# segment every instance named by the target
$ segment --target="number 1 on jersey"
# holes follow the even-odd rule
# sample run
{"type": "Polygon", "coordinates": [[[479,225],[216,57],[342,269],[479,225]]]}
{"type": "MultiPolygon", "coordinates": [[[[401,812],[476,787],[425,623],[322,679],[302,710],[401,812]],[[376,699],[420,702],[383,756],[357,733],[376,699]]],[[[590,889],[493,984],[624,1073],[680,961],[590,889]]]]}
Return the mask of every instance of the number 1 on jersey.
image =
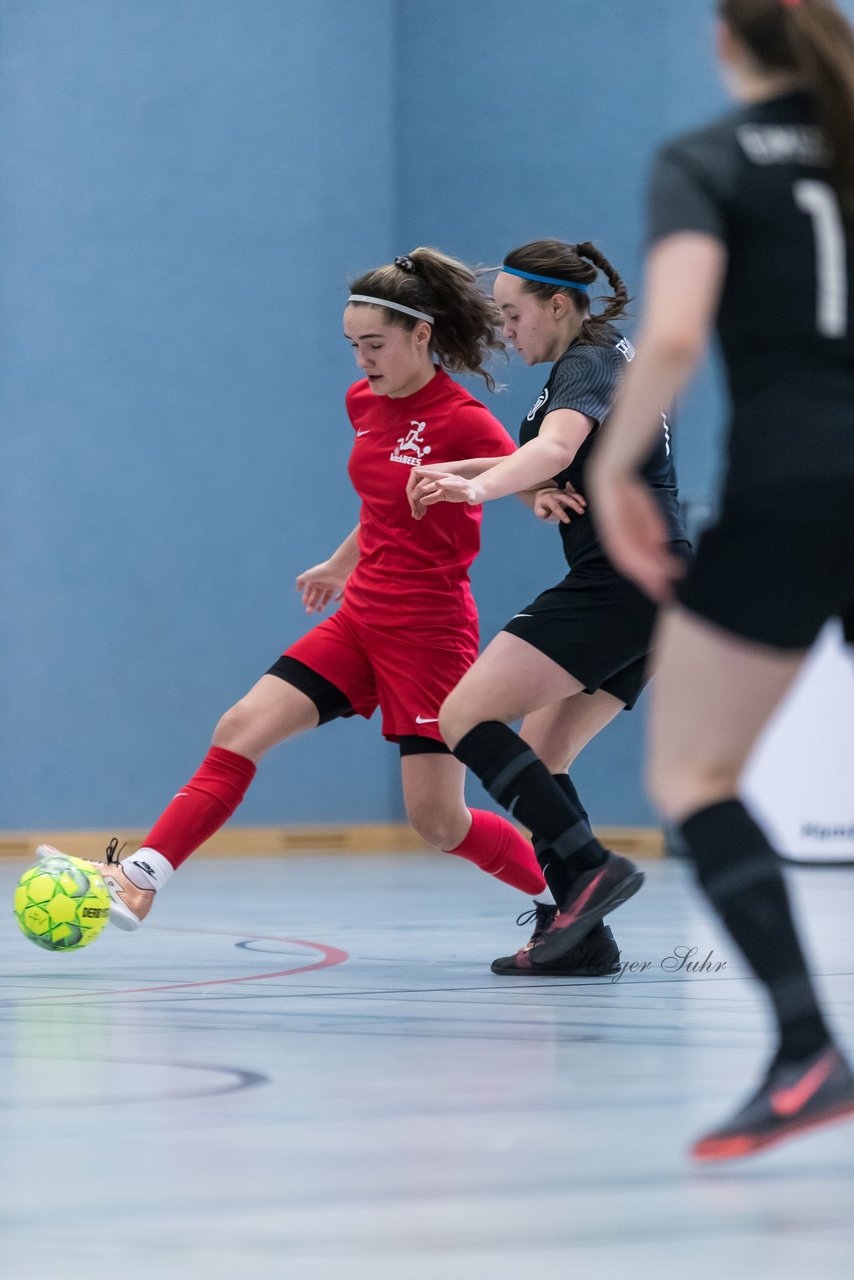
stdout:
{"type": "Polygon", "coordinates": [[[793,188],[795,202],[800,209],[809,215],[812,221],[816,247],[817,285],[817,308],[816,321],[818,332],[826,338],[844,338],[847,332],[848,297],[846,243],[845,231],[837,198],[832,188],[822,181],[804,179],[795,182],[793,188]]]}

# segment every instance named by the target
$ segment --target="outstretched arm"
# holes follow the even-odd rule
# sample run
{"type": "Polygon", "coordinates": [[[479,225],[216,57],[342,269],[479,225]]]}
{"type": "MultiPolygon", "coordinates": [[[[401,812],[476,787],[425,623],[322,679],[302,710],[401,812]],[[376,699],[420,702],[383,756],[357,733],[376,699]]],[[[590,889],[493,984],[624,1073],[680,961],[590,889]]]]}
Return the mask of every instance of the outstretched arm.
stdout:
{"type": "Polygon", "coordinates": [[[503,458],[474,478],[452,473],[449,469],[432,467],[416,469],[418,483],[414,491],[415,497],[424,508],[441,501],[464,502],[473,505],[544,486],[571,463],[578,449],[592,429],[592,421],[583,414],[570,409],[558,409],[547,415],[537,436],[511,455],[503,458]]]}
{"type": "MultiPolygon", "coordinates": [[[[444,475],[453,475],[470,478],[477,477],[487,470],[497,465],[508,455],[501,455],[467,459],[444,463],[435,463],[431,469],[440,472],[444,475]]],[[[420,483],[419,468],[412,467],[407,481],[406,492],[413,518],[420,519],[424,515],[425,509],[420,499],[419,487],[420,483]]]]}

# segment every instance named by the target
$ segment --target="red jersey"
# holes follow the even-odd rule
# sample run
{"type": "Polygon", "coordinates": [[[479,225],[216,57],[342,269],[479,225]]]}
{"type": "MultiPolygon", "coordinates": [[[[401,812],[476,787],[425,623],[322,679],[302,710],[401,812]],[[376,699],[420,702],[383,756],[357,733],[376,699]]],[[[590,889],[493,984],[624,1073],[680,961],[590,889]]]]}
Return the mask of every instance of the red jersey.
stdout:
{"type": "Polygon", "coordinates": [[[359,532],[360,559],[346,586],[345,605],[355,618],[380,626],[397,626],[418,621],[453,627],[476,625],[477,615],[467,572],[480,547],[481,508],[462,504],[441,503],[431,507],[420,521],[412,518],[405,490],[412,467],[476,457],[505,456],[515,451],[514,441],[486,407],[440,369],[428,384],[416,393],[403,399],[375,395],[366,379],[349,387],[345,403],[355,434],[348,470],[353,484],[362,501],[359,532]]]}

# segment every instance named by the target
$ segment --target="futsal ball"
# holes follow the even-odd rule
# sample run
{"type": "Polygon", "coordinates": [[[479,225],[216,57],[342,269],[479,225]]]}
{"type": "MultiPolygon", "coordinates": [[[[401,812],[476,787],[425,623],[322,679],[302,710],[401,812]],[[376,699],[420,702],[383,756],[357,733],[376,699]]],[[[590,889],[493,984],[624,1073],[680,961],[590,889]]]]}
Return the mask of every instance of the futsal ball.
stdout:
{"type": "Polygon", "coordinates": [[[14,909],[18,924],[24,935],[34,943],[51,951],[69,951],[85,947],[98,936],[108,921],[110,897],[99,871],[83,860],[62,853],[47,857],[23,873],[15,890],[14,909]]]}

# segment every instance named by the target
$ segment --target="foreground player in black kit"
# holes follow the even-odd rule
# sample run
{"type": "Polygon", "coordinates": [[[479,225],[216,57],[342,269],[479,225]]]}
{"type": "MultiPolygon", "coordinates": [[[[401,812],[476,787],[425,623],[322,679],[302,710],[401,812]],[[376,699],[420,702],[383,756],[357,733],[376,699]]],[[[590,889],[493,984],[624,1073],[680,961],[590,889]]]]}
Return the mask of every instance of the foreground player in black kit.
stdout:
{"type": "Polygon", "coordinates": [[[854,1077],[826,1027],[799,943],[777,859],[764,834],[738,799],[739,776],[758,735],[789,686],[825,619],[841,615],[849,643],[854,639],[854,32],[829,0],[722,0],[718,55],[743,109],[662,149],[653,174],[646,310],[635,360],[591,466],[591,491],[604,541],[615,563],[656,599],[679,598],[662,623],[651,723],[650,775],[653,798],[677,831],[702,887],[767,991],[779,1029],[778,1050],[758,1090],[735,1115],[694,1145],[697,1159],[718,1160],[750,1154],[797,1132],[854,1113],[854,1077]],[[666,531],[638,469],[654,432],[662,393],[671,401],[699,359],[715,317],[729,377],[732,405],[726,482],[720,516],[700,541],[696,561],[683,578],[665,545],[666,531]]]}

